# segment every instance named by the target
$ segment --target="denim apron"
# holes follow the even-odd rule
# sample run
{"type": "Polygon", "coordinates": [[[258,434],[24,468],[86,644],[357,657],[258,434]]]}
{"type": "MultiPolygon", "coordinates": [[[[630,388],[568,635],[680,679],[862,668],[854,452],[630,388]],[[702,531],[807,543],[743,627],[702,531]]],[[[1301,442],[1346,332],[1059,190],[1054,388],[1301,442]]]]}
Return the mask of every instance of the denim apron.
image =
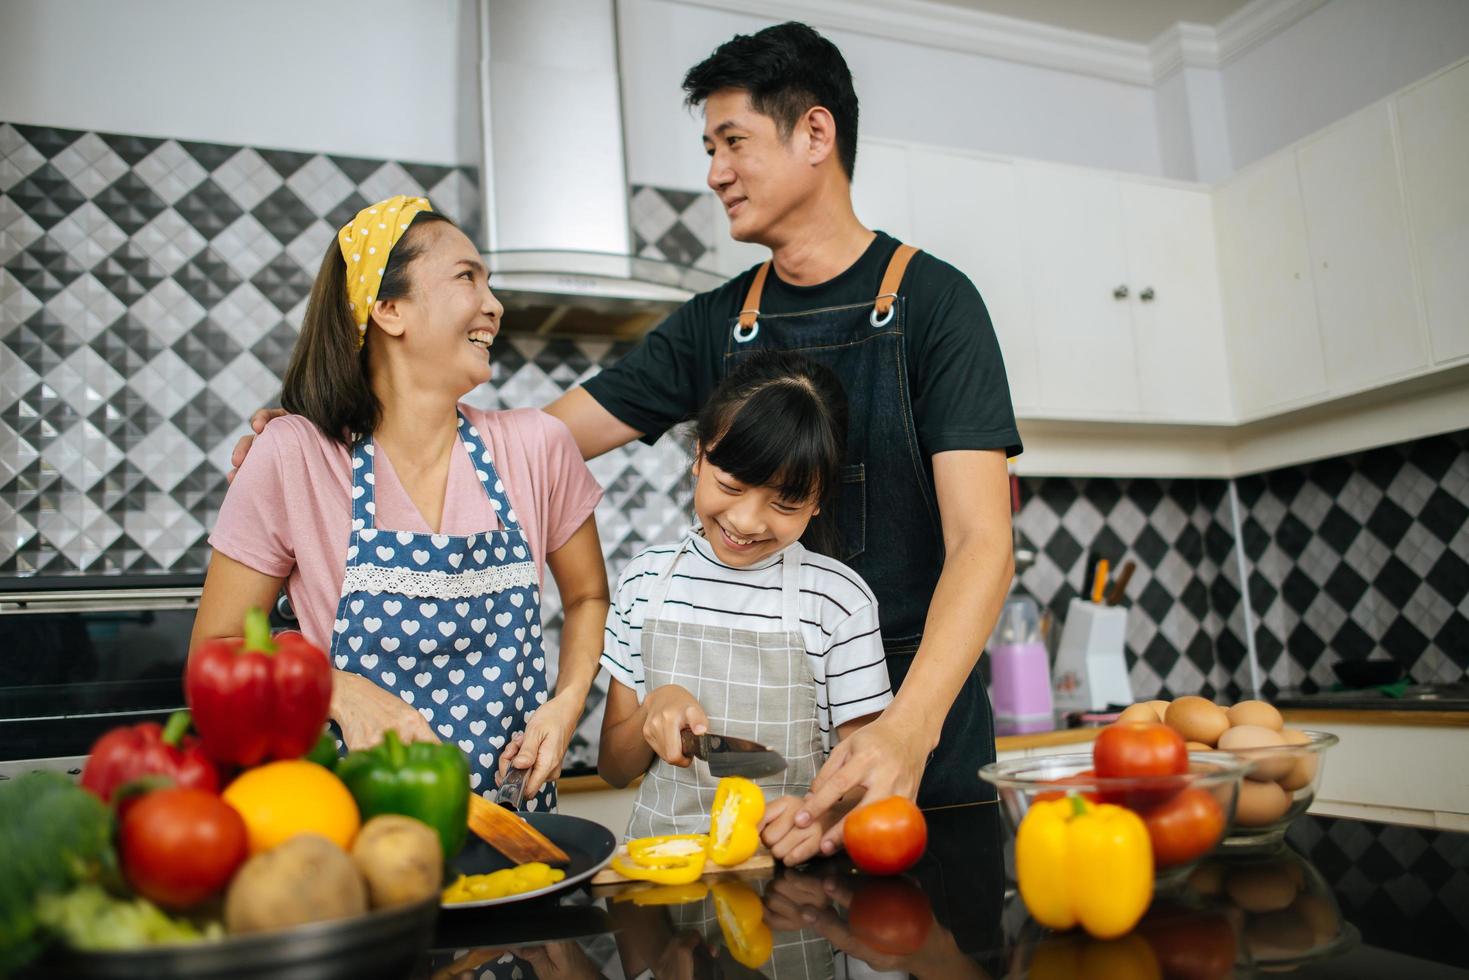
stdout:
{"type": "MultiPolygon", "coordinates": [[[[457,433],[504,528],[467,535],[446,535],[375,528],[374,443],[369,435],[353,446],[353,520],[341,597],[335,619],[331,653],[335,667],[367,678],[417,708],[442,741],[459,745],[469,758],[472,788],[487,795],[493,791],[499,754],[548,697],[541,637],[539,579],[530,548],[479,432],[460,412],[457,433]]],[[[549,783],[525,808],[546,811],[555,808],[555,788],[549,783]]]]}
{"type": "MultiPolygon", "coordinates": [[[[840,559],[859,573],[876,595],[887,664],[894,692],[904,680],[920,643],[930,601],[942,569],[945,552],[930,459],[918,441],[909,389],[905,340],[906,300],[898,291],[906,268],[917,249],[901,244],[888,264],[873,301],[786,314],[761,314],[759,305],[770,262],[758,269],[740,314],[730,321],[724,361],[725,376],[742,359],[757,351],[791,351],[830,367],[843,382],[849,402],[848,448],[835,510],[840,542],[840,559]]],[[[988,696],[975,669],[965,681],[945,721],[940,740],[926,768],[917,799],[921,807],[994,800],[993,789],[978,779],[978,768],[995,759],[994,731],[988,696]]]]}

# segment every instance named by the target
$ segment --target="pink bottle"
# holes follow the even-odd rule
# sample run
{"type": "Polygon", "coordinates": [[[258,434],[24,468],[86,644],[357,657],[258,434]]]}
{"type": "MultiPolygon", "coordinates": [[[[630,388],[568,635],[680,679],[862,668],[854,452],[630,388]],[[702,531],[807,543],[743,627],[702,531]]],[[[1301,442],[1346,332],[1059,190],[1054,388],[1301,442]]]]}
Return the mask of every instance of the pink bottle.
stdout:
{"type": "Polygon", "coordinates": [[[1035,601],[1027,596],[1015,596],[1007,601],[990,642],[988,653],[990,660],[990,694],[997,730],[1008,733],[1052,730],[1055,726],[1049,661],[1046,648],[1039,631],[1039,614],[1035,601]]]}

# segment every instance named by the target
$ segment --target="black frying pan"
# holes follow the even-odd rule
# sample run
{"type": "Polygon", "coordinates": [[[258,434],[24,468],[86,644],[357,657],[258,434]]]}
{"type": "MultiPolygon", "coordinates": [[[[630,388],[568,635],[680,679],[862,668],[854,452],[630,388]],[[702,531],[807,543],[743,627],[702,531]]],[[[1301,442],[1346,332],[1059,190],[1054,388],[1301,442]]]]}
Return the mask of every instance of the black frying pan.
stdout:
{"type": "MultiPolygon", "coordinates": [[[[560,814],[520,811],[519,815],[563,850],[571,860],[565,868],[566,878],[545,888],[506,897],[442,906],[447,910],[469,910],[530,900],[571,887],[589,879],[610,861],[617,846],[616,836],[603,826],[587,819],[560,814]]],[[[464,848],[450,863],[447,881],[452,882],[459,874],[478,875],[513,867],[514,863],[471,833],[464,848]]]]}

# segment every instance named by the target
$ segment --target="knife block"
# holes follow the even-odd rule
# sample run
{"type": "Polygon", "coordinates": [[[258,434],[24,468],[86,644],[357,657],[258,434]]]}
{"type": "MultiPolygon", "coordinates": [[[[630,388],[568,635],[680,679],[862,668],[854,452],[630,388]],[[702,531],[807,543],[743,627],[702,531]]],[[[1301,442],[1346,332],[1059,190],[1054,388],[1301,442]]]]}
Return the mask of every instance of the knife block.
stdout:
{"type": "Polygon", "coordinates": [[[1124,651],[1126,628],[1126,608],[1119,606],[1103,606],[1074,597],[1070,602],[1059,645],[1053,675],[1054,707],[1059,711],[1097,710],[1112,705],[1124,706],[1132,703],[1133,697],[1124,651]]]}

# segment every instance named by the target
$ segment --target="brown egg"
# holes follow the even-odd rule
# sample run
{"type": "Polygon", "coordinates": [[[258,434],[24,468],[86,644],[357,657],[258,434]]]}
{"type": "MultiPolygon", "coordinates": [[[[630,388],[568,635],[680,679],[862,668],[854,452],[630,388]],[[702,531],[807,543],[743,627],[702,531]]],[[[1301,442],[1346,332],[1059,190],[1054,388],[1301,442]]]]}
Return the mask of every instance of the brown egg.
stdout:
{"type": "Polygon", "coordinates": [[[1315,946],[1314,932],[1309,922],[1294,908],[1252,916],[1245,929],[1245,942],[1253,957],[1258,961],[1290,959],[1309,951],[1315,946]]]}
{"type": "Polygon", "coordinates": [[[1135,703],[1123,710],[1117,719],[1118,723],[1143,723],[1158,724],[1160,720],[1152,707],[1146,703],[1135,703]]]}
{"type": "Polygon", "coordinates": [[[1160,722],[1164,720],[1166,716],[1166,712],[1170,702],[1166,700],[1156,699],[1145,703],[1154,710],[1160,722]]]}
{"type": "Polygon", "coordinates": [[[1257,700],[1245,700],[1227,709],[1227,715],[1231,726],[1254,725],[1270,729],[1279,732],[1283,726],[1284,722],[1279,710],[1265,702],[1257,700]]]}
{"type": "Polygon", "coordinates": [[[1165,722],[1186,740],[1204,743],[1210,746],[1217,744],[1217,740],[1229,727],[1228,717],[1224,709],[1202,697],[1184,696],[1173,701],[1166,710],[1165,722]]]}
{"type": "Polygon", "coordinates": [[[1213,747],[1204,743],[1195,741],[1186,741],[1186,750],[1190,752],[1201,751],[1213,751],[1213,747]]]}
{"type": "Polygon", "coordinates": [[[1288,908],[1294,901],[1298,893],[1296,884],[1281,864],[1267,862],[1233,869],[1227,875],[1224,888],[1232,902],[1247,912],[1258,913],[1277,911],[1288,908]]]}
{"type": "MultiPolygon", "coordinates": [[[[1308,787],[1316,776],[1318,763],[1318,754],[1314,752],[1302,752],[1295,757],[1295,762],[1291,770],[1279,779],[1281,787],[1290,793],[1308,787]]],[[[1308,745],[1311,738],[1300,730],[1287,728],[1281,730],[1281,736],[1287,745],[1308,745]]]]}
{"type": "Polygon", "coordinates": [[[1244,827],[1259,827],[1268,825],[1283,817],[1290,807],[1291,797],[1276,782],[1263,782],[1247,779],[1241,783],[1235,818],[1237,824],[1244,827]]]}
{"type": "Polygon", "coordinates": [[[1199,894],[1208,897],[1218,896],[1223,891],[1224,871],[1224,865],[1217,862],[1207,862],[1198,866],[1190,875],[1188,879],[1188,885],[1199,894]]]}
{"type": "Polygon", "coordinates": [[[1233,752],[1254,765],[1248,775],[1251,780],[1278,780],[1288,775],[1296,764],[1296,756],[1283,752],[1252,752],[1248,750],[1277,748],[1286,744],[1280,734],[1268,728],[1250,725],[1243,725],[1228,729],[1219,737],[1218,746],[1220,750],[1233,752]]]}

